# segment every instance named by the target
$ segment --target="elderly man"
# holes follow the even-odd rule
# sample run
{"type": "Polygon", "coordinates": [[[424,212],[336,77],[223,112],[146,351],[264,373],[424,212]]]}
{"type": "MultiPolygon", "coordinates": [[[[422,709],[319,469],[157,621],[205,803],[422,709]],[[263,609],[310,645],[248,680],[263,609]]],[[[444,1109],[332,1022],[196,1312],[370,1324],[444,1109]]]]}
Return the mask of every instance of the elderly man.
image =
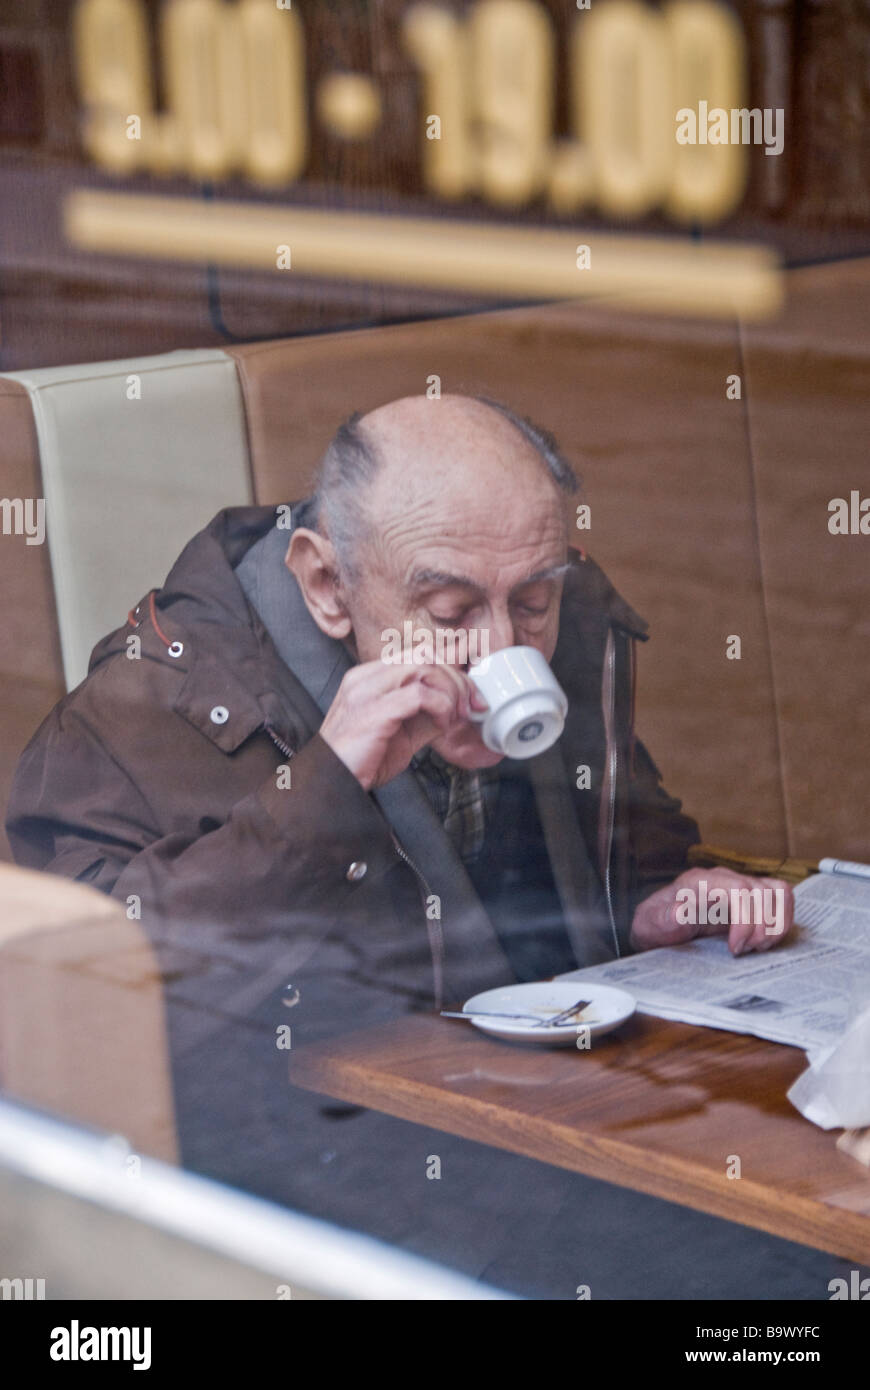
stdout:
{"type": "Polygon", "coordinates": [[[783,938],[751,920],[699,927],[681,923],[676,893],[704,877],[712,886],[750,883],[725,871],[685,871],[687,847],[699,838],[696,826],[663,791],[657,768],[631,728],[633,647],[646,628],[589,557],[569,548],[566,497],[576,491],[576,477],[549,435],[492,402],[452,396],[401,399],[343,425],[325,454],[315,499],[296,507],[226,510],[188,544],[161,590],[147,595],[92,655],[89,677],[48,718],[22,757],[7,828],[18,862],[74,877],[116,895],[148,927],[171,922],[171,941],[198,948],[266,988],[283,978],[299,995],[298,1025],[315,1037],[353,1007],[341,990],[363,985],[416,1007],[437,1006],[513,979],[532,979],[713,930],[727,932],[732,952],[767,948],[783,938]],[[560,743],[525,763],[500,758],[486,747],[469,713],[486,705],[458,664],[385,662],[384,637],[410,620],[416,629],[479,630],[493,651],[521,643],[550,659],[570,703],[560,743]],[[332,982],[328,992],[305,990],[304,975],[332,982]]]}
{"type": "Polygon", "coordinates": [[[570,548],[567,515],[577,481],[550,436],[496,404],[456,397],[399,400],[343,425],[325,455],[315,497],[301,505],[224,511],[187,545],[161,589],[146,595],[92,654],[89,676],[49,716],[20,760],[7,828],[18,861],[90,883],[119,898],[151,934],[163,960],[182,1151],[186,1165],[431,1254],[522,1292],[573,1299],[575,1284],[593,1279],[593,1296],[695,1296],[683,1250],[704,1250],[721,1292],[747,1297],[742,1248],[783,1244],[540,1164],[292,1089],[275,1033],[292,1024],[292,1046],[371,1021],[462,1000],[479,988],[534,978],[711,931],[727,932],[732,952],[765,949],[783,939],[754,922],[684,925],[676,908],[680,887],[750,885],[727,871],[685,871],[697,827],[662,789],[654,762],[633,733],[632,651],[647,629],[590,558],[570,548]],[[385,638],[411,620],[414,630],[480,631],[493,651],[518,643],[535,647],[549,660],[570,702],[564,733],[547,752],[522,762],[492,754],[468,714],[484,704],[459,664],[385,662],[385,638]],[[448,1181],[427,1184],[423,1165],[434,1152],[448,1181]]]}

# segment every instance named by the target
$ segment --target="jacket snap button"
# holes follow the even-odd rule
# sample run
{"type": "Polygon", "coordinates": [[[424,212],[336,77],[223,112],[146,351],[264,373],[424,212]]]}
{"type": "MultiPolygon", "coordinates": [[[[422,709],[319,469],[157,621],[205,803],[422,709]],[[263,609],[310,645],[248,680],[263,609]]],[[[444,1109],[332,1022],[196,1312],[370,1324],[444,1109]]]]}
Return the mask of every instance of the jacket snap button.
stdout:
{"type": "Polygon", "coordinates": [[[229,717],[229,713],[225,706],[215,706],[210,713],[210,721],[219,725],[225,723],[229,717]]]}
{"type": "Polygon", "coordinates": [[[182,643],[178,641],[174,641],[167,649],[168,655],[173,658],[179,658],[183,653],[184,648],[182,643]]]}
{"type": "Polygon", "coordinates": [[[346,879],[351,882],[358,882],[366,875],[367,869],[367,864],[362,861],[354,861],[349,866],[346,872],[346,879]]]}

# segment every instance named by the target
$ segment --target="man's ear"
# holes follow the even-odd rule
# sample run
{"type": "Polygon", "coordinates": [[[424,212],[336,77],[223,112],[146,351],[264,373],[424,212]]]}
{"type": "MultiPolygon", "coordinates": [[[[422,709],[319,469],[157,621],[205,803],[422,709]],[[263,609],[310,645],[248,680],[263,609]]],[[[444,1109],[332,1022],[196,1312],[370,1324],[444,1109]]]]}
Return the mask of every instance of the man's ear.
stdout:
{"type": "Polygon", "coordinates": [[[286,566],[296,577],[309,612],[320,629],[331,638],[343,640],[352,634],[352,622],[346,606],[344,594],[341,586],[334,548],[329,540],[315,531],[302,527],[293,532],[285,559],[286,566]]]}

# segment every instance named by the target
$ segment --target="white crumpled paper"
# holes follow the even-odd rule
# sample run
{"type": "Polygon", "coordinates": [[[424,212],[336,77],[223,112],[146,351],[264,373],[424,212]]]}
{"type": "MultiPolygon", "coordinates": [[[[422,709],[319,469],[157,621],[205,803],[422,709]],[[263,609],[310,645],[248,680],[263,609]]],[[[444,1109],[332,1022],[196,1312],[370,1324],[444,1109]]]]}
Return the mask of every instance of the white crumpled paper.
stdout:
{"type": "Polygon", "coordinates": [[[838,1043],[815,1054],[809,1054],[810,1065],[793,1084],[787,1094],[790,1101],[807,1119],[824,1129],[839,1127],[860,1129],[870,1125],[870,1006],[858,1016],[838,1043]]]}

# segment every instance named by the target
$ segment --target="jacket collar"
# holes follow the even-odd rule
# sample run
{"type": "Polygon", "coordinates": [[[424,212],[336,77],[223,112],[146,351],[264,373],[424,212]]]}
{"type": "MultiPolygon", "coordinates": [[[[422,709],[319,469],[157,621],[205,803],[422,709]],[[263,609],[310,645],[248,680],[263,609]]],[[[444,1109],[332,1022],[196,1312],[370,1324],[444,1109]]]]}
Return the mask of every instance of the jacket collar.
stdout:
{"type": "Polygon", "coordinates": [[[571,661],[571,652],[580,660],[584,654],[573,642],[574,636],[599,634],[609,625],[619,628],[636,638],[647,641],[649,633],[648,624],[621,596],[603,571],[594,560],[583,552],[572,548],[568,551],[571,568],[566,576],[560,618],[560,635],[554,659],[561,667],[570,669],[576,663],[571,661]],[[570,649],[565,639],[571,637],[570,649]]]}
{"type": "MultiPolygon", "coordinates": [[[[292,667],[280,662],[269,634],[239,583],[234,569],[258,542],[271,533],[288,542],[290,532],[280,529],[281,512],[273,507],[225,508],[187,544],[155,597],[160,631],[163,635],[156,657],[179,675],[179,687],[173,703],[174,710],[225,753],[233,753],[256,731],[277,720],[289,741],[298,746],[319,726],[320,714],[292,667]],[[179,658],[169,656],[169,643],[178,642],[184,648],[179,658]],[[222,723],[213,718],[216,708],[228,711],[222,723]],[[276,675],[286,698],[276,697],[276,675]]],[[[122,628],[103,641],[92,655],[91,666],[124,647],[130,628],[122,628]]],[[[147,612],[147,600],[141,601],[138,611],[147,612]]]]}
{"type": "MultiPolygon", "coordinates": [[[[297,581],[284,562],[292,531],[272,527],[249,549],[235,570],[235,576],[253,610],[261,619],[283,663],[292,670],[322,715],[328,710],[344,675],[354,662],[342,643],[326,636],[312,619],[297,581]]],[[[308,517],[304,506],[293,510],[293,528],[307,523],[308,517]]]]}

